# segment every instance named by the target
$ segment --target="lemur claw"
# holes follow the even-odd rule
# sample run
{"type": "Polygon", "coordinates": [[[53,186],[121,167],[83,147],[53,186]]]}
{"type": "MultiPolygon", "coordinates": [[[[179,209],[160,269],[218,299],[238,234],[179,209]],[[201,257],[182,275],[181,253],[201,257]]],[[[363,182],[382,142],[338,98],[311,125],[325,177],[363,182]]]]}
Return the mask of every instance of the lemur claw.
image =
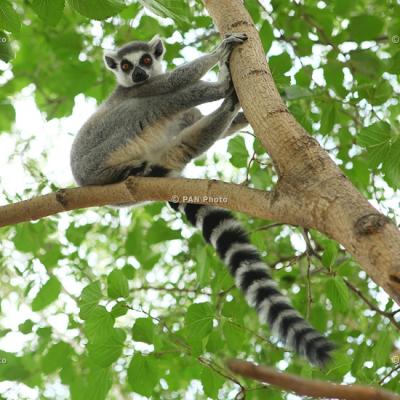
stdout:
{"type": "Polygon", "coordinates": [[[226,34],[225,37],[221,43],[218,47],[219,55],[220,53],[220,59],[227,62],[234,47],[245,42],[247,39],[247,35],[244,33],[233,33],[231,34],[226,34]]]}

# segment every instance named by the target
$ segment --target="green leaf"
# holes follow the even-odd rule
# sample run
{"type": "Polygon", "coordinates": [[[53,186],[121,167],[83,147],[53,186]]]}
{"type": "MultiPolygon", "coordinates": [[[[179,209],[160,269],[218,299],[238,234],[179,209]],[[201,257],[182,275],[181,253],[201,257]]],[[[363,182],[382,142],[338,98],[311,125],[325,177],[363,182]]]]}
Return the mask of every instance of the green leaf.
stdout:
{"type": "Polygon", "coordinates": [[[81,386],[79,392],[82,396],[78,400],[104,400],[108,399],[107,395],[112,385],[113,375],[111,368],[92,368],[90,372],[89,376],[87,380],[87,389],[83,392],[81,386]]]}
{"type": "MultiPolygon", "coordinates": [[[[4,32],[0,30],[0,60],[4,61],[5,62],[9,62],[13,57],[13,51],[12,51],[8,35],[4,32]]],[[[9,120],[14,121],[15,117],[15,114],[14,109],[12,112],[13,116],[11,119],[9,115],[8,121],[9,120]]],[[[1,121],[0,124],[0,131],[4,130],[7,131],[10,129],[8,128],[5,129],[1,127],[2,123],[1,121]]],[[[2,111],[0,115],[3,115],[2,111]]]]}
{"type": "Polygon", "coordinates": [[[66,232],[66,237],[68,241],[69,241],[76,246],[80,246],[84,240],[87,233],[91,228],[91,225],[88,224],[86,225],[76,227],[72,223],[68,228],[66,232]]]}
{"type": "Polygon", "coordinates": [[[214,371],[208,368],[204,367],[201,374],[200,378],[203,388],[205,394],[209,397],[213,399],[218,398],[218,390],[222,387],[224,383],[224,379],[218,374],[214,371]]]}
{"type": "Polygon", "coordinates": [[[107,290],[108,296],[111,298],[116,299],[120,297],[127,298],[129,294],[129,285],[128,280],[123,272],[120,270],[115,269],[108,275],[107,280],[108,285],[107,290]]]}
{"type": "Polygon", "coordinates": [[[32,329],[34,324],[32,320],[28,319],[23,322],[23,323],[19,325],[19,329],[21,333],[26,334],[28,334],[32,332],[32,329]]]}
{"type": "Polygon", "coordinates": [[[68,0],[69,5],[79,13],[86,17],[91,19],[102,20],[106,19],[119,13],[125,6],[122,2],[115,0],[68,0]]]}
{"type": "Polygon", "coordinates": [[[37,223],[24,223],[16,226],[16,234],[13,240],[15,246],[17,250],[24,252],[28,252],[37,253],[43,246],[47,238],[46,234],[44,222],[40,221],[37,223]]]}
{"type": "Polygon", "coordinates": [[[263,46],[265,54],[266,53],[267,53],[271,46],[273,41],[274,36],[273,34],[273,30],[269,22],[268,21],[264,21],[260,31],[259,33],[263,46]]]}
{"type": "Polygon", "coordinates": [[[312,96],[312,94],[308,89],[298,85],[294,85],[286,87],[283,88],[284,92],[284,94],[287,100],[293,100],[306,97],[312,96]]]}
{"type": "Polygon", "coordinates": [[[368,78],[373,79],[380,78],[382,71],[382,63],[375,53],[371,51],[367,50],[356,50],[350,52],[351,62],[352,67],[356,70],[354,71],[368,78]]]}
{"type": "Polygon", "coordinates": [[[29,378],[31,374],[29,370],[29,366],[24,362],[24,358],[17,356],[13,353],[2,351],[0,349],[0,360],[2,360],[2,366],[0,369],[0,381],[7,381],[5,380],[14,381],[23,381],[29,378]]]}
{"type": "Polygon", "coordinates": [[[155,326],[151,318],[138,318],[135,323],[132,329],[132,336],[133,340],[150,344],[154,344],[154,336],[155,326]]]}
{"type": "Polygon", "coordinates": [[[147,240],[147,244],[154,244],[171,240],[181,239],[182,238],[180,230],[174,230],[168,227],[164,220],[159,220],[154,222],[153,222],[151,226],[148,231],[147,240]]]}
{"type": "Polygon", "coordinates": [[[348,29],[351,39],[355,41],[360,42],[367,40],[372,40],[377,38],[381,33],[383,29],[384,24],[383,20],[379,17],[371,15],[360,15],[354,17],[350,19],[350,23],[348,29]]]}
{"type": "Polygon", "coordinates": [[[327,241],[324,245],[324,251],[322,257],[322,264],[327,268],[331,268],[336,258],[338,250],[337,245],[335,242],[331,241],[327,241]]]}
{"type": "Polygon", "coordinates": [[[389,82],[385,80],[381,80],[379,83],[375,83],[366,87],[359,89],[360,97],[366,99],[370,104],[375,105],[380,105],[387,101],[388,99],[392,97],[393,91],[393,87],[389,82]]]}
{"type": "Polygon", "coordinates": [[[175,21],[175,23],[191,23],[187,17],[191,16],[189,7],[185,2],[181,2],[177,8],[175,0],[139,0],[141,4],[153,13],[163,18],[169,17],[175,21]]]}
{"type": "Polygon", "coordinates": [[[321,119],[321,123],[320,130],[322,134],[328,134],[332,132],[335,122],[337,122],[337,115],[336,104],[334,102],[330,103],[321,105],[321,113],[322,111],[321,119]]]}
{"type": "Polygon", "coordinates": [[[126,314],[128,310],[128,308],[125,302],[120,302],[113,306],[113,307],[111,311],[112,316],[115,318],[122,316],[126,314]]]}
{"type": "Polygon", "coordinates": [[[115,320],[113,316],[102,306],[95,306],[91,312],[85,324],[85,332],[88,338],[92,342],[101,342],[107,340],[113,333],[113,327],[115,320]]]}
{"type": "Polygon", "coordinates": [[[260,7],[256,0],[245,0],[244,4],[251,16],[252,20],[256,23],[260,18],[260,7]]]}
{"type": "Polygon", "coordinates": [[[193,304],[189,307],[185,317],[185,328],[187,331],[187,335],[197,338],[203,338],[209,335],[212,329],[213,323],[214,314],[214,310],[211,303],[203,302],[205,303],[201,303],[193,304]]]}
{"type": "Polygon", "coordinates": [[[326,285],[326,292],[327,296],[331,302],[334,309],[340,311],[338,312],[343,312],[347,311],[348,307],[349,296],[348,289],[342,278],[338,276],[327,280],[326,285]]]}
{"type": "Polygon", "coordinates": [[[159,361],[151,356],[144,356],[138,353],[133,356],[128,369],[128,381],[133,391],[144,396],[151,396],[156,385],[158,384],[160,378],[159,368],[158,370],[159,361]]]}
{"type": "Polygon", "coordinates": [[[323,66],[324,76],[325,79],[328,86],[331,86],[337,89],[341,88],[343,84],[344,79],[344,75],[343,68],[342,64],[338,62],[330,62],[323,66]]]}
{"type": "Polygon", "coordinates": [[[3,29],[7,31],[15,33],[19,32],[21,25],[20,17],[19,16],[12,6],[12,4],[7,0],[0,0],[0,29],[3,29]]]}
{"type": "Polygon", "coordinates": [[[368,161],[371,167],[375,168],[384,161],[389,151],[392,137],[391,128],[389,124],[385,122],[380,121],[369,126],[365,128],[362,128],[357,138],[359,144],[367,149],[368,161]]]}
{"type": "Polygon", "coordinates": [[[269,64],[271,71],[274,75],[282,75],[286,72],[290,70],[292,67],[292,61],[288,53],[284,52],[282,54],[275,56],[270,57],[269,60],[269,64]]]}
{"type": "Polygon", "coordinates": [[[124,273],[128,280],[132,280],[135,276],[136,271],[134,267],[132,265],[128,264],[127,264],[122,268],[122,272],[124,273]]]}
{"type": "Polygon", "coordinates": [[[51,347],[42,359],[42,369],[44,373],[49,374],[56,371],[58,369],[63,367],[68,360],[70,356],[73,351],[71,346],[67,343],[63,342],[58,342],[51,347]]]}
{"type": "Polygon", "coordinates": [[[351,10],[355,8],[357,1],[358,0],[335,0],[334,5],[334,10],[335,14],[340,15],[346,15],[351,10]]]}
{"type": "Polygon", "coordinates": [[[208,340],[206,345],[206,349],[207,351],[212,353],[216,353],[224,349],[226,341],[222,336],[220,329],[213,329],[211,333],[208,338],[208,340]]]}
{"type": "Polygon", "coordinates": [[[79,314],[80,318],[84,320],[88,318],[92,310],[97,306],[99,302],[102,297],[100,282],[97,281],[90,284],[83,289],[80,296],[78,306],[79,304],[80,312],[79,314]]]}
{"type": "Polygon", "coordinates": [[[238,351],[242,346],[245,338],[245,335],[244,330],[239,327],[238,326],[228,321],[224,323],[223,328],[223,333],[227,344],[230,350],[234,353],[238,351]]]}
{"type": "Polygon", "coordinates": [[[42,20],[47,24],[51,26],[55,26],[61,18],[63,13],[65,0],[33,0],[32,5],[31,3],[33,9],[42,20]]]}
{"type": "MultiPolygon", "coordinates": [[[[13,122],[14,124],[16,114],[13,105],[7,102],[4,102],[0,103],[0,116],[1,114],[0,123],[0,132],[10,132],[13,122]]],[[[1,56],[1,51],[2,47],[0,45],[0,58],[1,56]]],[[[26,225],[27,224],[22,224],[21,227],[26,225]]],[[[1,37],[0,35],[0,39],[1,41],[1,37]]]]}
{"type": "Polygon", "coordinates": [[[361,345],[357,346],[354,354],[353,355],[353,361],[351,367],[351,371],[354,376],[360,376],[360,373],[363,369],[364,362],[367,360],[369,355],[370,349],[366,344],[364,341],[361,345]]]}
{"type": "Polygon", "coordinates": [[[200,286],[200,287],[204,287],[209,281],[210,273],[210,263],[208,262],[207,255],[207,248],[204,246],[199,246],[201,245],[197,246],[195,254],[196,266],[197,281],[200,286]]]}
{"type": "Polygon", "coordinates": [[[133,3],[128,6],[120,12],[120,17],[126,20],[133,20],[141,9],[141,5],[138,3],[133,3]]]}
{"type": "Polygon", "coordinates": [[[232,165],[238,168],[247,167],[248,153],[245,144],[244,138],[241,136],[237,136],[229,141],[228,146],[228,151],[231,155],[230,161],[232,165]]]}
{"type": "Polygon", "coordinates": [[[393,74],[400,74],[400,51],[399,51],[393,55],[390,59],[388,65],[388,72],[392,73],[393,74]]]}
{"type": "Polygon", "coordinates": [[[89,343],[87,347],[88,348],[89,356],[95,363],[102,367],[106,367],[110,365],[114,362],[121,356],[123,348],[124,343],[126,339],[126,334],[123,330],[118,328],[114,328],[110,336],[100,341],[97,341],[93,343],[89,343]]]}
{"type": "Polygon", "coordinates": [[[56,266],[57,265],[59,260],[63,257],[60,244],[58,243],[50,242],[50,241],[44,245],[44,250],[45,250],[44,254],[40,254],[38,257],[39,259],[48,270],[56,266]]]}
{"type": "Polygon", "coordinates": [[[52,276],[42,287],[32,302],[32,311],[39,311],[45,308],[57,299],[61,291],[61,283],[56,277],[52,276]]]}
{"type": "Polygon", "coordinates": [[[316,305],[313,305],[310,317],[310,322],[314,328],[315,327],[318,330],[322,332],[326,331],[329,313],[323,305],[319,304],[314,304],[316,305]]]}
{"type": "Polygon", "coordinates": [[[385,174],[385,178],[388,183],[395,189],[399,188],[400,186],[400,138],[396,138],[398,139],[391,145],[390,150],[384,162],[382,170],[385,174]]]}
{"type": "Polygon", "coordinates": [[[378,368],[391,362],[390,357],[394,344],[390,334],[384,330],[380,332],[378,341],[376,343],[373,349],[373,356],[375,367],[378,368]]]}

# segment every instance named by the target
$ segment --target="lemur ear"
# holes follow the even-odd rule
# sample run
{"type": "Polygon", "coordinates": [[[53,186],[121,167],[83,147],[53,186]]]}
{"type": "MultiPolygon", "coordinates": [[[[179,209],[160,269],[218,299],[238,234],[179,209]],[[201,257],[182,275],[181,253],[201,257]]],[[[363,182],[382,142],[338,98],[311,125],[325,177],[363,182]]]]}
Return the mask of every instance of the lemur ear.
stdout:
{"type": "Polygon", "coordinates": [[[157,58],[161,57],[164,53],[165,52],[165,48],[163,43],[159,35],[155,35],[150,41],[149,44],[150,48],[151,48],[154,55],[157,58]]]}
{"type": "Polygon", "coordinates": [[[104,58],[104,62],[107,68],[111,70],[115,70],[117,67],[117,54],[113,52],[105,52],[103,58],[104,58]]]}

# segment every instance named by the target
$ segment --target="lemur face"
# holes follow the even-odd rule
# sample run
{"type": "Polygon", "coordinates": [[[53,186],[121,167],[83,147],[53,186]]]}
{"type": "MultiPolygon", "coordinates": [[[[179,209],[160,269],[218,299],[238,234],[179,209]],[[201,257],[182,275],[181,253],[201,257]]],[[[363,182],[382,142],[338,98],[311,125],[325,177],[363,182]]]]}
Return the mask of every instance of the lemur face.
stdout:
{"type": "Polygon", "coordinates": [[[107,67],[115,74],[117,81],[121,86],[128,87],[144,83],[153,76],[159,75],[163,72],[161,63],[163,55],[165,51],[164,45],[159,37],[155,36],[151,41],[147,42],[136,41],[126,44],[115,52],[106,52],[104,55],[104,61],[107,67]]]}

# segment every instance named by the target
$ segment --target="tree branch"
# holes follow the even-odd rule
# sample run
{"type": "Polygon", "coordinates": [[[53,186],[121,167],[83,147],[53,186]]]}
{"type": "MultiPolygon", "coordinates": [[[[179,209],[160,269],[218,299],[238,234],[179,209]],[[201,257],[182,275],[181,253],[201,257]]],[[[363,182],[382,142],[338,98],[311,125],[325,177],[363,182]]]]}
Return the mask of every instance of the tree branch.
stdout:
{"type": "Polygon", "coordinates": [[[249,362],[234,359],[226,361],[227,366],[231,371],[244,377],[267,383],[280,388],[286,391],[291,391],[299,395],[306,396],[311,396],[317,398],[342,399],[345,400],[400,400],[400,396],[385,390],[372,387],[356,385],[343,385],[317,380],[305,379],[298,376],[277,371],[276,369],[256,365],[249,362]]]}
{"type": "Polygon", "coordinates": [[[303,219],[292,214],[293,220],[288,213],[287,206],[291,200],[283,198],[275,200],[274,193],[250,188],[240,185],[211,180],[197,179],[131,177],[120,183],[103,186],[92,186],[59,190],[58,192],[52,193],[16,203],[0,207],[0,227],[38,219],[66,211],[82,208],[124,203],[134,203],[146,201],[160,201],[191,202],[214,205],[242,212],[260,218],[271,219],[294,225],[299,224],[303,219]]]}
{"type": "MultiPolygon", "coordinates": [[[[284,198],[292,200],[287,206],[288,214],[301,213],[304,220],[297,224],[305,227],[312,226],[342,244],[354,257],[377,284],[383,288],[400,305],[400,232],[392,222],[369,204],[330,158],[327,152],[321,148],[317,141],[309,135],[290,113],[279,94],[268,66],[260,39],[256,28],[241,0],[203,0],[221,35],[231,32],[245,32],[250,40],[234,50],[229,64],[235,88],[246,116],[256,134],[273,160],[280,179],[274,191],[276,199],[284,198]]],[[[300,221],[301,215],[295,220],[300,221]]]]}

